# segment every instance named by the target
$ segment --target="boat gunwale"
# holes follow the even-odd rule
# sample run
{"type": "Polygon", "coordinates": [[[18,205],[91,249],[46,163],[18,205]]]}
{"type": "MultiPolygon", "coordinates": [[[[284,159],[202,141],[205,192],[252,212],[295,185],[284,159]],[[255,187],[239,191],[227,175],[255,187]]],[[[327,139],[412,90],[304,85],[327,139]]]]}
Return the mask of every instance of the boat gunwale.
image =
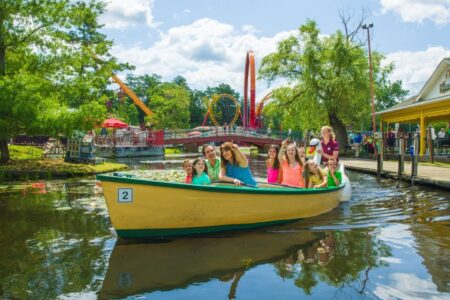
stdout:
{"type": "Polygon", "coordinates": [[[157,181],[155,180],[131,177],[122,177],[111,175],[104,175],[100,174],[96,175],[96,179],[102,181],[121,183],[146,185],[170,188],[186,189],[207,192],[241,193],[242,194],[265,194],[284,195],[307,194],[312,194],[331,193],[343,189],[345,185],[345,181],[336,187],[330,187],[318,189],[309,189],[290,187],[277,187],[276,189],[259,187],[242,186],[238,187],[233,185],[227,186],[199,185],[164,181],[157,181]]]}

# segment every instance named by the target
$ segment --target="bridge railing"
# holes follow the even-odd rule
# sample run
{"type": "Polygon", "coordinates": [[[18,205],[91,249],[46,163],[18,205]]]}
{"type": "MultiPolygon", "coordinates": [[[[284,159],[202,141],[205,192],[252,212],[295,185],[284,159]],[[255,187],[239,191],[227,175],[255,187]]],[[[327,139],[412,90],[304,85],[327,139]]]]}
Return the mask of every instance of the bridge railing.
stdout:
{"type": "Polygon", "coordinates": [[[302,135],[298,132],[285,130],[285,131],[265,129],[244,129],[241,127],[210,127],[205,130],[183,129],[164,130],[164,139],[184,139],[205,137],[226,136],[241,136],[261,138],[284,139],[289,136],[294,140],[298,141],[302,140],[302,135]]]}
{"type": "Polygon", "coordinates": [[[215,127],[208,130],[203,130],[201,131],[189,129],[185,129],[165,130],[164,135],[165,140],[174,139],[183,139],[207,137],[228,136],[232,137],[235,136],[240,136],[262,138],[268,139],[266,138],[280,139],[281,135],[277,132],[271,133],[270,131],[269,133],[252,129],[244,129],[240,127],[215,127]]]}

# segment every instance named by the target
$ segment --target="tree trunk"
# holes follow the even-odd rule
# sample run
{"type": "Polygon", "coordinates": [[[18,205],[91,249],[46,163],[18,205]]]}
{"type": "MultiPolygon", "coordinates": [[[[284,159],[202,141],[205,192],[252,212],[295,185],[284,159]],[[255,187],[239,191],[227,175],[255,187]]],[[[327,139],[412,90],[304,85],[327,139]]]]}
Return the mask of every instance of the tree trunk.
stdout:
{"type": "Polygon", "coordinates": [[[333,127],[334,131],[336,135],[336,140],[338,141],[340,148],[340,152],[342,152],[349,146],[348,141],[347,133],[345,125],[338,117],[335,113],[330,113],[328,114],[331,127],[333,127]]]}
{"type": "MultiPolygon", "coordinates": [[[[3,30],[3,24],[1,19],[0,21],[0,78],[5,76],[6,72],[6,49],[4,39],[2,34],[3,30]]],[[[3,138],[1,139],[0,140],[0,163],[4,163],[8,162],[10,158],[8,146],[8,140],[9,139],[3,138]]]]}
{"type": "MultiPolygon", "coordinates": [[[[6,74],[6,48],[4,36],[4,27],[3,23],[4,21],[3,16],[3,12],[1,12],[0,17],[0,78],[4,77],[6,74]]],[[[10,160],[10,156],[8,146],[8,139],[6,138],[1,138],[0,141],[0,163],[5,163],[9,161],[10,160]]]]}
{"type": "Polygon", "coordinates": [[[5,163],[9,161],[10,160],[10,156],[8,146],[8,140],[6,139],[0,139],[0,153],[1,151],[0,163],[5,163]]]}

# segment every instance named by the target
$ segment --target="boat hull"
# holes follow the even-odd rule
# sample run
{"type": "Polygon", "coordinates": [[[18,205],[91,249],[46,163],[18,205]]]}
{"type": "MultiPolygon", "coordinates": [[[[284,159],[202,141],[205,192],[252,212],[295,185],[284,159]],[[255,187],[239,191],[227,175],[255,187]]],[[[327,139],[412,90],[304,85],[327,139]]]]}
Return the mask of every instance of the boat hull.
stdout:
{"type": "Polygon", "coordinates": [[[330,189],[301,189],[281,187],[275,187],[269,188],[235,187],[231,185],[222,185],[200,186],[112,176],[100,175],[96,177],[102,181],[103,190],[110,216],[111,221],[119,236],[127,238],[167,236],[197,234],[239,229],[244,229],[290,222],[322,214],[332,210],[338,206],[343,197],[344,185],[330,189]]]}

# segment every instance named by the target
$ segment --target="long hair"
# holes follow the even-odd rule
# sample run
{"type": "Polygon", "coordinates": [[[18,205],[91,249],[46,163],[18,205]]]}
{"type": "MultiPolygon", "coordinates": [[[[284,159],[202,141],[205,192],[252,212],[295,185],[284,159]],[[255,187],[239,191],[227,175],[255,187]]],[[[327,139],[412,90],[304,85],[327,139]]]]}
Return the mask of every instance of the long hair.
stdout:
{"type": "Polygon", "coordinates": [[[237,164],[236,157],[234,151],[232,151],[232,146],[234,145],[230,142],[224,142],[220,147],[220,153],[221,163],[221,167],[226,168],[226,164],[232,162],[228,162],[224,157],[223,154],[223,150],[227,150],[231,151],[233,160],[232,164],[237,164]]]}
{"type": "Polygon", "coordinates": [[[196,176],[198,175],[196,170],[195,167],[195,166],[198,162],[203,161],[203,162],[205,166],[204,172],[207,174],[208,173],[208,169],[206,164],[203,158],[198,158],[193,161],[193,175],[196,176]]]}
{"type": "Polygon", "coordinates": [[[334,142],[335,138],[335,134],[333,128],[330,126],[324,126],[321,128],[321,132],[322,130],[326,130],[330,132],[330,140],[333,140],[334,142]]]}
{"type": "Polygon", "coordinates": [[[287,154],[287,151],[289,147],[293,147],[295,150],[295,155],[294,157],[295,159],[303,169],[303,163],[299,155],[298,149],[297,148],[295,144],[291,144],[287,146],[284,153],[287,159],[287,160],[289,164],[289,158],[287,154]]]}
{"type": "MultiPolygon", "coordinates": [[[[313,160],[310,160],[306,162],[306,166],[305,167],[307,171],[309,177],[312,173],[312,175],[315,175],[312,171],[311,169],[312,165],[314,162],[313,160]]],[[[319,166],[318,167],[318,171],[320,180],[322,180],[322,182],[324,178],[319,166]]]]}
{"type": "MultiPolygon", "coordinates": [[[[275,160],[274,159],[273,169],[279,169],[280,167],[280,163],[278,158],[279,150],[279,146],[274,144],[270,146],[269,149],[270,151],[270,149],[274,149],[276,153],[275,160]]],[[[271,159],[270,158],[268,153],[267,156],[267,160],[271,159]]]]}

